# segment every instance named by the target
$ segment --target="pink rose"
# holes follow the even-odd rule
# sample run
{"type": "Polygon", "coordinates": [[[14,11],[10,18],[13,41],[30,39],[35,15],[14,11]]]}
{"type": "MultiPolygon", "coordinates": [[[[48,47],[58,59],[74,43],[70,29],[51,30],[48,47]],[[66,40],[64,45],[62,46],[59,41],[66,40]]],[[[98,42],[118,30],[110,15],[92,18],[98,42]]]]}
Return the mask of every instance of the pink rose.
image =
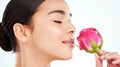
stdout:
{"type": "Polygon", "coordinates": [[[103,40],[101,36],[98,31],[99,30],[97,30],[94,28],[86,28],[82,30],[77,38],[79,45],[80,50],[85,50],[85,51],[90,53],[94,53],[101,49],[103,42],[103,40]]]}

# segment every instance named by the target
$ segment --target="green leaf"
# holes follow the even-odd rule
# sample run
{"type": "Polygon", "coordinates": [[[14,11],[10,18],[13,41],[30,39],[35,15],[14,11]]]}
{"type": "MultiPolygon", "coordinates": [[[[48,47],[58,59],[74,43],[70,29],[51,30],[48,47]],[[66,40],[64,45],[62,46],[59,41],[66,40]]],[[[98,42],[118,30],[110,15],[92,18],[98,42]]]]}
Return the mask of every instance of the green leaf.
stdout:
{"type": "Polygon", "coordinates": [[[95,40],[90,39],[90,43],[91,43],[93,49],[97,48],[97,46],[95,42],[93,41],[95,40]]]}
{"type": "Polygon", "coordinates": [[[99,49],[101,49],[103,45],[103,40],[102,42],[99,46],[98,45],[99,49]]]}
{"type": "Polygon", "coordinates": [[[100,50],[97,46],[97,48],[93,50],[96,52],[98,52],[98,50],[100,50]]]}

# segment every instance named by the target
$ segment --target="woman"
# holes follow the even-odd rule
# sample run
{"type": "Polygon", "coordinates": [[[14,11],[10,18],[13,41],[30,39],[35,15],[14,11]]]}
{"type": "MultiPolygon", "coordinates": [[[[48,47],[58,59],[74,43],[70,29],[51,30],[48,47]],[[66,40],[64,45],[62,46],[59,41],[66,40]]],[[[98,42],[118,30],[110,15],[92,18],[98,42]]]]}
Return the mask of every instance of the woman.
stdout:
{"type": "MultiPolygon", "coordinates": [[[[16,52],[17,58],[16,67],[50,67],[50,63],[55,60],[67,60],[72,58],[72,50],[74,46],[74,38],[75,28],[72,24],[70,20],[71,14],[67,5],[64,0],[11,0],[7,6],[5,11],[4,14],[2,22],[0,25],[0,46],[6,51],[12,51],[16,52]]],[[[101,56],[99,58],[96,54],[97,63],[97,67],[102,67],[102,65],[101,63],[103,59],[105,59],[109,61],[104,55],[109,54],[108,52],[102,51],[100,52],[101,56]],[[100,58],[103,56],[104,56],[104,58],[100,58]]],[[[116,57],[118,57],[114,60],[113,59],[115,58],[109,58],[113,60],[113,61],[119,60],[119,56],[118,54],[110,53],[113,55],[116,57]]],[[[117,66],[120,62],[118,62],[111,67],[120,67],[118,66],[117,66]]],[[[109,63],[112,64],[114,63],[109,63]]]]}

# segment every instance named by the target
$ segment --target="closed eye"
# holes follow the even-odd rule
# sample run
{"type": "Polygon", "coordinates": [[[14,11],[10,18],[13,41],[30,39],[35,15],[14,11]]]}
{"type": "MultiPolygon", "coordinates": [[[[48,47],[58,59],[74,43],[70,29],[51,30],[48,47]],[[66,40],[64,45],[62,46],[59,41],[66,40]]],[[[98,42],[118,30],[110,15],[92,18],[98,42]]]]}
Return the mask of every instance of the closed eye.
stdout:
{"type": "Polygon", "coordinates": [[[62,23],[62,21],[54,20],[54,22],[58,23],[62,23]]]}

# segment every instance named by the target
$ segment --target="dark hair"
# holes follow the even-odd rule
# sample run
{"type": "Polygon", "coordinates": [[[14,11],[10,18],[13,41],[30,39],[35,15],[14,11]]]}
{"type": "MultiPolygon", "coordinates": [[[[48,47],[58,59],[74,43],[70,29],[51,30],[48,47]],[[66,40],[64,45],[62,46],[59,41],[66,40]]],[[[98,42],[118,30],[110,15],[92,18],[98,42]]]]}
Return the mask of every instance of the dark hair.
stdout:
{"type": "Polygon", "coordinates": [[[13,30],[13,26],[16,22],[19,23],[24,24],[24,25],[28,24],[32,16],[35,12],[36,10],[41,4],[44,0],[11,0],[7,5],[3,15],[2,22],[1,24],[0,22],[0,45],[3,50],[8,51],[12,51],[12,49],[15,53],[16,49],[16,43],[15,36],[13,30]]]}

